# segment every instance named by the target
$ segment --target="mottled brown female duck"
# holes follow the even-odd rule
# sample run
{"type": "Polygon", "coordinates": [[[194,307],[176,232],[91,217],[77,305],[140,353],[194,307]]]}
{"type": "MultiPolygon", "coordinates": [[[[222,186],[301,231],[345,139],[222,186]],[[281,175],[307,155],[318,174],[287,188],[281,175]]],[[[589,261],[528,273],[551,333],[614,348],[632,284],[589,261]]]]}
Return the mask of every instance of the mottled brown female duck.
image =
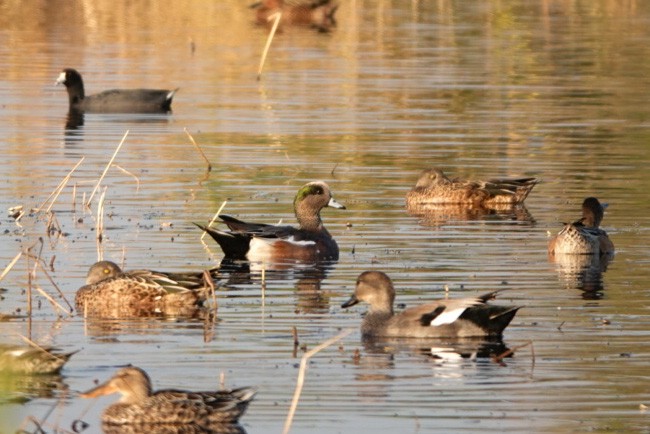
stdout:
{"type": "Polygon", "coordinates": [[[523,203],[530,192],[539,181],[537,178],[492,179],[486,181],[476,180],[449,179],[439,168],[425,169],[421,174],[414,188],[407,193],[406,202],[408,209],[414,209],[434,205],[446,205],[459,204],[471,207],[482,207],[487,208],[503,206],[511,206],[523,203]]]}
{"type": "Polygon", "coordinates": [[[63,353],[51,347],[43,347],[19,345],[12,345],[0,344],[0,372],[6,372],[31,375],[52,374],[58,373],[75,352],[63,353]]]}
{"type": "Polygon", "coordinates": [[[269,23],[269,17],[277,12],[282,12],[280,26],[289,25],[293,25],[310,26],[322,32],[327,32],[336,26],[335,13],[339,5],[330,0],[262,0],[250,5],[255,11],[256,20],[258,24],[265,25],[269,23]]]}
{"type": "Polygon", "coordinates": [[[604,211],[605,207],[594,197],[588,197],[583,201],[582,208],[582,218],[570,224],[565,224],[564,228],[555,236],[550,239],[548,246],[548,252],[552,255],[572,254],[603,255],[613,255],[615,251],[613,243],[609,238],[606,232],[599,227],[604,215],[604,211]]]}
{"type": "Polygon", "coordinates": [[[77,310],[87,314],[103,314],[114,311],[128,313],[165,312],[170,309],[181,307],[197,307],[203,304],[213,284],[210,280],[217,277],[217,269],[212,269],[207,272],[169,273],[146,270],[140,270],[122,271],[118,265],[110,261],[99,261],[91,266],[87,276],[86,284],[77,291],[75,299],[77,310]]]}
{"type": "Polygon", "coordinates": [[[102,416],[102,423],[109,425],[127,425],[144,424],[148,425],[165,424],[189,425],[208,428],[215,424],[235,424],[243,414],[256,393],[256,389],[251,387],[216,391],[201,391],[197,392],[173,389],[160,390],[153,392],[150,379],[146,372],[139,368],[131,366],[122,369],[106,382],[82,394],[85,399],[119,392],[122,396],[118,402],[106,408],[102,416]]]}
{"type": "Polygon", "coordinates": [[[370,307],[362,322],[361,331],[364,338],[384,337],[429,338],[500,337],[513,318],[520,307],[491,305],[486,302],[496,296],[494,292],[471,298],[440,300],[407,309],[395,315],[393,308],[395,291],[392,281],[385,273],[377,271],[365,271],[358,277],[354,293],[350,299],[342,305],[343,309],[365,301],[370,307]]]}
{"type": "Polygon", "coordinates": [[[220,219],[229,227],[230,231],[218,230],[197,225],[208,233],[221,247],[225,255],[225,259],[234,260],[247,260],[253,263],[311,262],[330,260],[338,260],[339,250],[337,243],[324,226],[319,212],[326,207],[345,209],[345,207],[334,200],[328,185],[322,181],[313,181],[301,187],[294,199],[294,211],[300,227],[243,222],[227,215],[219,215],[220,219]]]}

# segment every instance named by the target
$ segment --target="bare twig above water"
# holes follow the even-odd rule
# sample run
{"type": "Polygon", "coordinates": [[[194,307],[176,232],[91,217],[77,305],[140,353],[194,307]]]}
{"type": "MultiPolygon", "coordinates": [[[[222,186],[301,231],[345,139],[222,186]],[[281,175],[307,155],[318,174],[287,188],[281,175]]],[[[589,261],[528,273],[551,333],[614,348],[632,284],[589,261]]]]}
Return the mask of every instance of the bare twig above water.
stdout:
{"type": "Polygon", "coordinates": [[[101,194],[97,210],[96,227],[96,237],[98,257],[98,261],[103,260],[103,251],[102,247],[104,224],[104,206],[105,196],[107,188],[104,188],[101,194]]]}
{"type": "Polygon", "coordinates": [[[207,168],[207,172],[211,172],[212,168],[212,166],[209,160],[201,148],[187,129],[188,128],[184,128],[184,130],[191,142],[206,162],[208,167],[207,168]]]}
{"type": "Polygon", "coordinates": [[[492,355],[492,361],[499,364],[503,365],[503,359],[512,355],[518,350],[530,346],[531,348],[533,370],[535,365],[535,353],[533,344],[532,340],[525,343],[509,349],[498,355],[492,355]]]}
{"type": "Polygon", "coordinates": [[[115,151],[112,157],[108,163],[94,188],[85,204],[88,208],[93,198],[105,176],[112,164],[125,141],[129,133],[129,130],[127,130],[124,135],[121,141],[115,151]]]}
{"type": "Polygon", "coordinates": [[[4,278],[9,272],[20,258],[24,252],[20,251],[5,268],[0,275],[0,280],[1,282],[4,278]]]}
{"type": "Polygon", "coordinates": [[[258,82],[261,78],[262,70],[272,41],[278,27],[282,15],[283,14],[279,11],[270,15],[266,20],[269,21],[274,20],[273,24],[266,42],[262,55],[258,69],[257,78],[258,82]]]}
{"type": "Polygon", "coordinates": [[[353,332],[355,329],[347,329],[317,346],[305,353],[301,359],[299,371],[295,390],[291,406],[283,430],[283,434],[287,434],[290,430],[292,422],[300,397],[304,383],[308,360],[315,354],[353,332]]]}
{"type": "Polygon", "coordinates": [[[113,166],[119,170],[135,179],[136,183],[136,191],[139,191],[140,185],[140,181],[138,177],[134,174],[127,170],[116,164],[113,164],[113,166]]]}
{"type": "Polygon", "coordinates": [[[73,173],[80,165],[84,161],[85,157],[82,157],[79,161],[68,173],[54,190],[45,200],[40,206],[35,209],[37,211],[41,211],[44,206],[52,199],[49,205],[45,211],[49,212],[56,201],[61,192],[71,177],[73,173]]]}
{"type": "MultiPolygon", "coordinates": [[[[210,221],[206,227],[210,228],[216,220],[225,206],[227,205],[228,200],[224,200],[222,204],[216,213],[210,221]]],[[[203,240],[207,233],[208,232],[204,231],[200,239],[202,242],[203,240]]]]}

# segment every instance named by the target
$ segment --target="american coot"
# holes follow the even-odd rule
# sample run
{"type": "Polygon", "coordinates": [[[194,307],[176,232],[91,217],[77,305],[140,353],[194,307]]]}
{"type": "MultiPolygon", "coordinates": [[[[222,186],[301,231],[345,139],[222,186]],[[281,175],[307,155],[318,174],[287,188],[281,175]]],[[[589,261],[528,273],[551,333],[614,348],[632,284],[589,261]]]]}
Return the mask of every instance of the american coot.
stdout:
{"type": "Polygon", "coordinates": [[[221,220],[229,227],[230,231],[217,230],[198,225],[207,232],[221,246],[226,258],[234,260],[248,260],[252,262],[283,262],[287,261],[314,262],[325,260],[338,260],[339,250],[337,243],[324,226],[319,213],[325,207],[344,209],[346,208],[334,200],[327,184],[322,181],[314,181],[303,186],[298,192],[294,200],[294,211],[300,227],[244,222],[226,215],[220,215],[221,220]]]}
{"type": "Polygon", "coordinates": [[[92,113],[166,113],[171,111],[172,98],[178,89],[171,90],[151,89],[117,89],[109,90],[93,95],[85,96],[82,76],[74,69],[68,68],[63,70],[56,81],[56,84],[62,84],[66,86],[69,98],[69,111],[92,113]]]}

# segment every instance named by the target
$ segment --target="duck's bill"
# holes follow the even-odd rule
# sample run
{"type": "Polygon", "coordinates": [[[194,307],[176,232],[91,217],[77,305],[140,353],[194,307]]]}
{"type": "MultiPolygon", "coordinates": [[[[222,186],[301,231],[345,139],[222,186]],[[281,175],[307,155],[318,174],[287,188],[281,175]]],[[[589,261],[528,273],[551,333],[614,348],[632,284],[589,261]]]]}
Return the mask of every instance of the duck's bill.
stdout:
{"type": "Polygon", "coordinates": [[[331,207],[339,209],[345,209],[347,208],[343,205],[337,202],[334,198],[330,198],[330,200],[327,205],[329,207],[331,207]]]}
{"type": "Polygon", "coordinates": [[[118,392],[118,389],[114,386],[112,381],[109,381],[98,386],[92,389],[87,391],[80,394],[81,397],[86,398],[92,398],[100,396],[108,395],[113,393],[118,392]]]}
{"type": "Polygon", "coordinates": [[[66,78],[66,74],[65,72],[61,72],[55,82],[55,85],[58,85],[65,84],[66,78]]]}
{"type": "Polygon", "coordinates": [[[350,299],[341,305],[342,308],[346,308],[357,304],[359,301],[355,295],[352,295],[350,299]]]}

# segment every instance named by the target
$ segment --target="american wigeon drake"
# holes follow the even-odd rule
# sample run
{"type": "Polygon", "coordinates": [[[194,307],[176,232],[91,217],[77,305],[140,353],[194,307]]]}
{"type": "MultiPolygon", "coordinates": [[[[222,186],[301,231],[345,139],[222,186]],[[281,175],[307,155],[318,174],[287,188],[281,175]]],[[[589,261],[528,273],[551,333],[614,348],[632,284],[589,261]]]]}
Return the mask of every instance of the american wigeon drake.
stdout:
{"type": "Polygon", "coordinates": [[[606,232],[599,227],[603,219],[605,206],[602,205],[596,197],[588,197],[583,201],[582,208],[582,218],[572,223],[566,224],[558,234],[550,239],[548,246],[548,251],[550,255],[574,254],[612,255],[615,251],[613,243],[609,238],[606,232]]]}
{"type": "Polygon", "coordinates": [[[262,0],[250,5],[255,11],[257,23],[264,25],[269,23],[269,17],[276,12],[282,12],[280,25],[295,25],[310,26],[322,32],[326,32],[336,25],[335,13],[339,5],[330,0],[262,0]]]}
{"type": "Polygon", "coordinates": [[[97,94],[86,96],[83,81],[80,73],[73,68],[65,68],[58,77],[55,83],[65,85],[69,99],[69,111],[74,112],[97,113],[166,113],[170,111],[173,97],[177,90],[147,89],[112,89],[97,94]]]}
{"type": "Polygon", "coordinates": [[[397,314],[393,310],[395,291],[392,281],[385,273],[377,271],[367,271],[360,274],[357,280],[354,293],[348,301],[342,304],[343,309],[365,301],[370,307],[362,322],[361,331],[364,338],[384,337],[431,338],[499,337],[514,317],[520,307],[492,305],[486,303],[495,296],[494,292],[471,298],[440,300],[407,309],[397,314]]]}
{"type": "Polygon", "coordinates": [[[530,192],[539,181],[537,178],[490,179],[486,181],[476,180],[450,179],[439,168],[425,169],[421,174],[414,188],[407,193],[406,200],[407,207],[416,209],[422,206],[459,204],[478,207],[494,207],[506,205],[511,206],[523,203],[530,192]]]}
{"type": "MultiPolygon", "coordinates": [[[[206,300],[209,290],[213,284],[203,272],[169,273],[146,270],[138,270],[122,271],[118,265],[110,261],[99,261],[91,266],[87,275],[86,284],[77,291],[75,298],[77,310],[83,313],[100,314],[114,309],[125,312],[165,312],[169,309],[180,307],[198,307],[206,300]]],[[[218,277],[217,269],[207,270],[210,280],[218,277]]]]}
{"type": "Polygon", "coordinates": [[[120,370],[108,381],[82,394],[85,399],[116,393],[122,394],[120,401],[107,407],[102,414],[102,423],[112,425],[155,424],[176,424],[208,429],[214,424],[236,423],[246,410],[256,393],[256,388],[246,387],[231,390],[209,391],[188,391],[176,389],[153,391],[149,377],[145,371],[136,367],[130,366],[120,370]]]}
{"type": "Polygon", "coordinates": [[[315,181],[306,184],[299,190],[294,199],[294,212],[299,224],[298,228],[287,225],[275,225],[244,222],[227,215],[219,215],[221,219],[231,231],[223,231],[196,224],[208,233],[220,246],[228,260],[247,260],[253,263],[286,262],[313,262],[339,259],[339,246],[324,226],[319,212],[326,207],[345,209],[343,205],[339,204],[332,196],[329,186],[324,181],[315,181]]]}
{"type": "Polygon", "coordinates": [[[19,345],[12,345],[0,344],[0,372],[6,372],[31,375],[50,374],[58,373],[75,352],[63,353],[51,347],[42,347],[19,345]]]}

